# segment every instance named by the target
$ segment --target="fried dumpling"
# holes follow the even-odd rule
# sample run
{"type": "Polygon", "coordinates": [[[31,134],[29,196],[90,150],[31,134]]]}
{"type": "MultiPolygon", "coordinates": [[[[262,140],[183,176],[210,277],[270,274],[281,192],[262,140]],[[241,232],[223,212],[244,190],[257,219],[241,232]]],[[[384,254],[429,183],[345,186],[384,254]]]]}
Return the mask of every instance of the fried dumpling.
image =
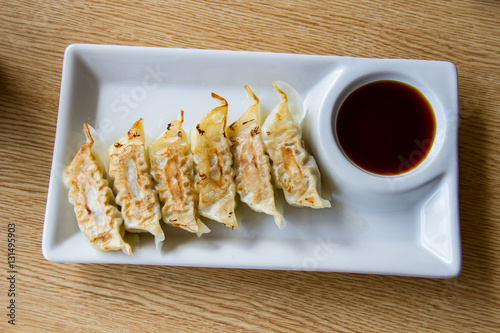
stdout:
{"type": "Polygon", "coordinates": [[[125,229],[130,232],[149,232],[155,236],[155,242],[157,249],[160,248],[164,238],[164,234],[159,222],[161,215],[159,203],[156,192],[152,189],[153,184],[149,174],[149,163],[146,155],[144,131],[142,117],[132,127],[121,139],[109,147],[108,153],[110,161],[109,168],[109,174],[113,184],[113,188],[116,194],[116,202],[120,205],[125,225],[125,229]]]}
{"type": "Polygon", "coordinates": [[[232,144],[231,149],[233,156],[234,169],[236,173],[235,182],[238,195],[239,194],[241,201],[246,203],[250,208],[257,212],[261,212],[273,216],[276,223],[280,229],[285,226],[285,222],[282,216],[276,209],[273,186],[271,182],[271,177],[270,172],[271,168],[269,158],[265,152],[265,147],[260,133],[259,100],[247,84],[245,87],[249,96],[254,102],[241,117],[227,128],[228,137],[232,144]]]}
{"type": "Polygon", "coordinates": [[[320,197],[320,173],[314,157],[309,154],[302,145],[300,122],[299,115],[302,109],[302,102],[296,91],[286,83],[280,82],[273,82],[273,87],[281,96],[281,103],[277,105],[266,119],[262,127],[262,136],[268,153],[271,159],[273,174],[277,188],[282,188],[287,202],[294,206],[304,206],[314,208],[325,208],[331,206],[330,202],[320,197]]]}
{"type": "Polygon", "coordinates": [[[179,227],[191,232],[200,234],[210,232],[210,230],[196,215],[195,207],[197,200],[197,194],[194,187],[193,162],[193,158],[190,152],[186,135],[182,128],[183,120],[183,111],[181,111],[180,118],[169,123],[164,134],[162,135],[149,146],[148,150],[151,166],[151,174],[155,182],[161,205],[162,205],[161,211],[164,222],[173,226],[179,227]]]}
{"type": "Polygon", "coordinates": [[[115,205],[113,192],[109,187],[105,177],[102,163],[93,148],[94,142],[89,126],[86,122],[83,126],[87,141],[81,147],[77,154],[72,161],[66,168],[63,174],[63,180],[69,191],[69,200],[74,207],[79,228],[90,241],[90,244],[95,248],[102,251],[121,250],[130,256],[132,254],[130,245],[124,242],[122,237],[124,233],[122,224],[123,220],[120,212],[115,205]]]}
{"type": "Polygon", "coordinates": [[[195,176],[195,187],[199,194],[199,213],[203,216],[219,222],[231,228],[237,227],[238,225],[235,213],[236,202],[235,198],[236,192],[236,186],[234,182],[234,173],[232,167],[232,155],[230,151],[230,145],[225,133],[228,106],[225,99],[213,93],[212,97],[220,101],[221,105],[215,108],[203,117],[199,123],[191,129],[191,148],[197,168],[195,176]]]}

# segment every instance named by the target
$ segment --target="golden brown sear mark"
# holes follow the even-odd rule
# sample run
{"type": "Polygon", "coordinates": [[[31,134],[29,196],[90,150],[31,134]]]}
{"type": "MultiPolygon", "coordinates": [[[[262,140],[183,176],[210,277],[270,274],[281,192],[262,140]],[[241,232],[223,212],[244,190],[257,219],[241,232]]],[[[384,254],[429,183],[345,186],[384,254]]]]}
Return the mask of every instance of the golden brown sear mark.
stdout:
{"type": "Polygon", "coordinates": [[[251,130],[251,133],[250,131],[251,136],[254,136],[260,133],[259,130],[259,126],[256,126],[255,128],[251,130]]]}
{"type": "Polygon", "coordinates": [[[252,119],[242,122],[242,125],[248,124],[247,123],[255,120],[256,119],[252,119]]]}
{"type": "Polygon", "coordinates": [[[140,134],[137,132],[133,130],[129,130],[127,133],[128,137],[131,139],[138,137],[140,137],[140,134]]]}

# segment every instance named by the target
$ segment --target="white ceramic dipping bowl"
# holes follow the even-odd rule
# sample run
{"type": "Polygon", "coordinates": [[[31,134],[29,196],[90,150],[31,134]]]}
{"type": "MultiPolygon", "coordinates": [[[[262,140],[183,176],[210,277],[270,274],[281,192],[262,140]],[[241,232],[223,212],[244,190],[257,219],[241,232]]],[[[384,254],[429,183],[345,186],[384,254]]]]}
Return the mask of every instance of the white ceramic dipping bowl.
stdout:
{"type": "MultiPolygon", "coordinates": [[[[390,210],[405,209],[413,205],[437,184],[448,167],[448,152],[453,149],[442,149],[455,143],[453,139],[454,132],[447,128],[447,116],[439,95],[445,95],[445,91],[440,90],[439,81],[434,79],[435,73],[432,66],[436,64],[454,66],[448,63],[413,60],[395,60],[385,61],[378,59],[366,59],[355,66],[346,66],[330,77],[332,82],[325,81],[318,85],[317,90],[326,90],[321,101],[316,103],[310,102],[307,106],[304,134],[323,173],[324,182],[329,186],[334,198],[362,208],[377,210],[390,210]],[[424,160],[410,171],[397,175],[386,176],[371,173],[354,164],[344,153],[338,141],[335,129],[338,111],[349,94],[365,84],[380,80],[393,80],[408,84],[419,90],[432,106],[436,122],[435,137],[430,150],[424,160]]],[[[409,160],[418,154],[423,154],[424,150],[416,145],[416,149],[407,157],[409,160]]]]}

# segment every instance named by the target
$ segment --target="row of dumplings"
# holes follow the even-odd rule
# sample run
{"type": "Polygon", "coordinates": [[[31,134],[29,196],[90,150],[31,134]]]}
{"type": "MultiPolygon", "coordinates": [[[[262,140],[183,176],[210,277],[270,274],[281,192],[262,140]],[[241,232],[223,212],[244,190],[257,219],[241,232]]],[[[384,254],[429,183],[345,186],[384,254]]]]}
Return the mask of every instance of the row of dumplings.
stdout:
{"type": "Polygon", "coordinates": [[[183,110],[178,119],[170,121],[165,132],[146,148],[143,121],[139,119],[124,136],[105,151],[102,141],[98,140],[96,131],[86,123],[83,127],[87,140],[64,171],[63,180],[69,191],[69,200],[73,206],[79,227],[95,248],[102,251],[122,250],[131,256],[131,246],[123,240],[125,231],[133,233],[148,232],[154,235],[156,247],[160,248],[165,237],[160,224],[160,218],[167,224],[198,234],[208,233],[210,229],[200,220],[200,216],[219,222],[231,228],[239,226],[235,212],[236,195],[253,210],[273,216],[279,228],[285,227],[285,220],[277,208],[273,184],[283,191],[286,200],[290,205],[317,208],[330,207],[330,202],[320,196],[320,174],[315,160],[303,147],[298,107],[302,107],[301,103],[290,102],[288,95],[299,98],[295,90],[284,82],[273,82],[273,87],[280,96],[281,100],[261,125],[259,100],[248,85],[244,87],[253,103],[237,121],[226,127],[228,104],[224,98],[212,93],[212,97],[219,101],[221,105],[208,112],[191,130],[189,139],[183,129],[183,110]]]}

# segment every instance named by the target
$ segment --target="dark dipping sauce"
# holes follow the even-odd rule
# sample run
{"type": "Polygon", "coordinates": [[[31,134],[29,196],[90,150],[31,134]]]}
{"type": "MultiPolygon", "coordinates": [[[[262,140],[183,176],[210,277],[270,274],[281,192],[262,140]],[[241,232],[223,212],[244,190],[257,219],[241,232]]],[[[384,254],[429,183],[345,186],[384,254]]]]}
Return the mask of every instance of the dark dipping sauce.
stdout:
{"type": "Polygon", "coordinates": [[[382,80],[369,83],[360,87],[354,91],[345,99],[340,108],[336,120],[337,139],[344,153],[352,162],[368,172],[380,175],[398,175],[411,170],[420,164],[426,157],[432,145],[436,130],[436,122],[432,107],[423,94],[412,86],[398,81],[388,80],[382,80]]]}

